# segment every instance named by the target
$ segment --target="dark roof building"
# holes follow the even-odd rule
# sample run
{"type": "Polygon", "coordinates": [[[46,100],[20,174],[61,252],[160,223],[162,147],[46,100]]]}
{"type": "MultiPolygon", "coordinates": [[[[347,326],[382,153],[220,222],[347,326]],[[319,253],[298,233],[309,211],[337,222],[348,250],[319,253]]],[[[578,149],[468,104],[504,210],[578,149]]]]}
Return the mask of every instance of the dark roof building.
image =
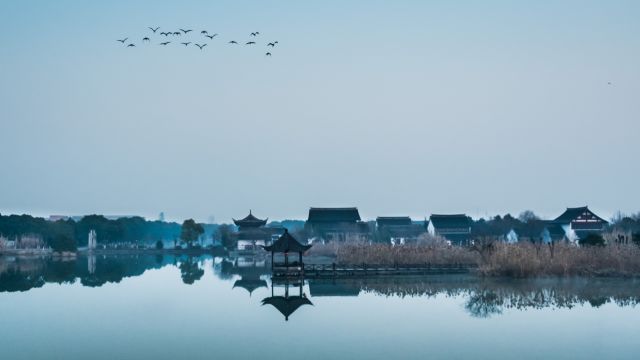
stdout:
{"type": "Polygon", "coordinates": [[[316,208],[312,207],[309,211],[307,222],[315,224],[322,223],[356,223],[361,220],[357,207],[335,208],[316,208]]]}
{"type": "Polygon", "coordinates": [[[574,241],[584,237],[590,233],[599,232],[603,231],[608,222],[594,213],[586,206],[583,207],[567,208],[564,213],[557,217],[553,222],[563,227],[566,235],[569,240],[574,241]]]}
{"type": "Polygon", "coordinates": [[[368,240],[370,232],[368,223],[362,222],[357,207],[333,208],[316,208],[312,207],[309,211],[308,218],[305,226],[313,235],[313,237],[322,241],[328,241],[363,240],[368,240]]]}
{"type": "Polygon", "coordinates": [[[441,236],[448,240],[453,244],[460,245],[467,244],[470,238],[472,221],[466,214],[452,214],[448,215],[434,214],[430,216],[428,228],[431,235],[437,236],[441,236]]]}
{"type": "Polygon", "coordinates": [[[376,221],[378,228],[386,226],[403,226],[410,225],[412,224],[411,217],[407,216],[387,217],[389,216],[385,217],[378,217],[377,216],[376,221]]]}
{"type": "Polygon", "coordinates": [[[377,217],[376,221],[377,227],[377,232],[379,241],[390,242],[395,245],[398,244],[404,244],[407,242],[416,241],[418,237],[427,231],[425,226],[413,222],[409,216],[399,216],[397,217],[377,217]]]}

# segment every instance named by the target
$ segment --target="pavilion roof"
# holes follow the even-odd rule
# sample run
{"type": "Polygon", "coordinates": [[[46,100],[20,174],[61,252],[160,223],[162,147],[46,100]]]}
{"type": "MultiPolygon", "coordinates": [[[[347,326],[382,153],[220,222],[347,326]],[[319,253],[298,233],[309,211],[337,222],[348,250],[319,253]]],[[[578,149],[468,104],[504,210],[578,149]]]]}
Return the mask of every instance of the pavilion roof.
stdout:
{"type": "Polygon", "coordinates": [[[303,245],[299,242],[285,229],[285,232],[271,245],[262,247],[266,250],[270,252],[284,253],[295,252],[304,252],[311,248],[311,245],[303,245]]]}
{"type": "Polygon", "coordinates": [[[237,226],[242,227],[260,227],[266,225],[268,218],[266,219],[259,219],[252,214],[251,209],[250,212],[245,218],[239,220],[233,219],[234,222],[237,226]]]}
{"type": "Polygon", "coordinates": [[[289,316],[295,312],[298,308],[304,305],[314,305],[310,300],[303,296],[294,296],[290,297],[278,296],[272,296],[262,300],[262,305],[269,304],[273,306],[280,312],[285,316],[285,320],[288,321],[289,316]]]}
{"type": "Polygon", "coordinates": [[[266,281],[261,279],[240,279],[235,281],[233,288],[234,288],[238,287],[243,288],[249,292],[250,295],[254,290],[255,290],[261,287],[268,287],[266,281]]]}

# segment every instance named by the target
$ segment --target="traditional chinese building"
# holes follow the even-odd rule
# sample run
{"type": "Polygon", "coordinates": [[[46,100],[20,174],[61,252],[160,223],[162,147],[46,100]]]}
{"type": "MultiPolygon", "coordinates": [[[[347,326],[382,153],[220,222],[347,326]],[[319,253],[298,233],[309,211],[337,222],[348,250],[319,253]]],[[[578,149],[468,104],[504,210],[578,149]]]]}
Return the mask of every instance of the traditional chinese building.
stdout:
{"type": "Polygon", "coordinates": [[[378,238],[386,242],[390,242],[395,245],[403,244],[411,242],[416,242],[419,236],[427,232],[426,226],[413,223],[409,216],[400,216],[398,217],[377,217],[376,222],[378,238]]]}
{"type": "Polygon", "coordinates": [[[311,207],[309,211],[308,218],[304,227],[312,233],[312,239],[323,242],[357,240],[368,240],[370,236],[370,232],[369,225],[361,220],[357,207],[339,208],[315,208],[311,207]]]}
{"type": "Polygon", "coordinates": [[[428,228],[429,233],[434,236],[439,236],[443,237],[455,245],[466,245],[469,243],[471,232],[471,220],[467,215],[463,214],[442,215],[434,214],[430,216],[428,228]]]}
{"type": "Polygon", "coordinates": [[[565,212],[555,219],[553,222],[561,226],[565,233],[566,238],[570,241],[576,241],[586,236],[591,233],[599,233],[603,231],[608,224],[608,222],[594,213],[586,206],[585,207],[567,208],[565,212]]]}
{"type": "Polygon", "coordinates": [[[250,210],[249,214],[244,218],[239,220],[233,219],[234,223],[238,227],[238,231],[233,235],[236,237],[237,245],[237,250],[242,251],[253,251],[261,248],[261,247],[269,245],[283,233],[284,229],[280,227],[268,227],[266,226],[268,219],[260,219],[254,216],[250,210]]]}

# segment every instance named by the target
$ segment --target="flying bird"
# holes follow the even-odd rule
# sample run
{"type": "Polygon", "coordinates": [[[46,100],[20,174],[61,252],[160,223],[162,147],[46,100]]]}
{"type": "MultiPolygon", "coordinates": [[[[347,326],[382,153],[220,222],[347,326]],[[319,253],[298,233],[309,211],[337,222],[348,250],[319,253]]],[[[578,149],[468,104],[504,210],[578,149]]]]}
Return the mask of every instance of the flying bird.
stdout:
{"type": "Polygon", "coordinates": [[[141,40],[148,42],[151,40],[147,37],[145,37],[141,40]]]}
{"type": "Polygon", "coordinates": [[[182,42],[184,43],[180,43],[182,44],[186,46],[187,46],[192,42],[182,42]]]}
{"type": "Polygon", "coordinates": [[[266,45],[269,46],[274,47],[275,45],[275,43],[271,42],[266,45]]]}
{"type": "Polygon", "coordinates": [[[202,29],[201,34],[208,34],[207,30],[203,30],[202,29]]]}
{"type": "Polygon", "coordinates": [[[193,31],[190,29],[189,30],[179,29],[181,31],[185,33],[186,34],[189,32],[193,31]]]}
{"type": "Polygon", "coordinates": [[[168,32],[162,32],[159,34],[166,36],[170,35],[172,33],[168,32]]]}
{"type": "Polygon", "coordinates": [[[153,33],[157,33],[155,32],[161,27],[156,27],[155,29],[151,27],[148,27],[149,29],[153,31],[153,33]]]}
{"type": "Polygon", "coordinates": [[[208,45],[206,44],[201,45],[199,44],[194,44],[201,49],[200,50],[204,49],[202,48],[208,45]]]}
{"type": "Polygon", "coordinates": [[[124,44],[128,38],[125,38],[121,40],[116,40],[119,42],[123,43],[124,44]]]}
{"type": "Polygon", "coordinates": [[[182,34],[179,32],[174,32],[173,35],[181,36],[180,35],[182,34]]]}
{"type": "Polygon", "coordinates": [[[167,45],[171,42],[169,41],[165,42],[160,43],[160,45],[166,46],[167,45]]]}
{"type": "Polygon", "coordinates": [[[228,42],[230,43],[228,44],[237,44],[237,42],[233,40],[228,42]]]}
{"type": "Polygon", "coordinates": [[[269,52],[268,52],[264,55],[267,56],[271,56],[273,55],[269,52]]]}
{"type": "Polygon", "coordinates": [[[255,37],[256,36],[260,34],[259,32],[252,32],[250,35],[255,37]]]}
{"type": "Polygon", "coordinates": [[[247,45],[251,45],[256,43],[254,41],[250,41],[245,44],[247,45]]]}
{"type": "Polygon", "coordinates": [[[216,34],[218,33],[211,35],[204,35],[210,39],[212,39],[219,34],[216,34]]]}
{"type": "Polygon", "coordinates": [[[135,47],[135,44],[131,43],[126,46],[128,47],[135,47]]]}

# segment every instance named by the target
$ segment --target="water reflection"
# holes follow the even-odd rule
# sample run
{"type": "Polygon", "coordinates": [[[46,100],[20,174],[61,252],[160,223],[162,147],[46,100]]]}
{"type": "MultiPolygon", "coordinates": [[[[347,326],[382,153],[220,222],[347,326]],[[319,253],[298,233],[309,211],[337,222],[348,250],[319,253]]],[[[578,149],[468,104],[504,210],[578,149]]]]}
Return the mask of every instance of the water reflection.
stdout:
{"type": "Polygon", "coordinates": [[[271,305],[275,308],[285,317],[285,321],[288,321],[289,317],[299,308],[305,305],[314,305],[307,297],[303,290],[303,285],[304,281],[301,280],[296,283],[291,283],[287,281],[282,283],[272,282],[271,287],[271,296],[262,300],[262,305],[271,305]],[[280,287],[284,289],[284,295],[275,295],[275,289],[280,287]],[[297,295],[290,292],[290,287],[292,291],[297,290],[297,295]]]}
{"type": "MultiPolygon", "coordinates": [[[[640,281],[635,279],[541,279],[529,280],[483,279],[468,275],[454,275],[402,277],[378,277],[351,279],[311,279],[279,283],[271,281],[269,264],[261,258],[243,257],[232,259],[215,258],[213,272],[219,279],[230,281],[230,289],[246,291],[250,297],[258,288],[265,292],[270,289],[271,296],[264,298],[261,303],[275,307],[287,321],[295,311],[305,305],[313,305],[311,299],[318,297],[357,297],[366,294],[388,297],[421,297],[430,298],[440,295],[463,298],[465,311],[473,317],[485,318],[499,315],[509,309],[572,308],[581,304],[596,308],[609,303],[622,307],[637,305],[640,301],[640,281]]],[[[118,283],[128,277],[142,276],[147,270],[172,266],[178,269],[183,283],[189,285],[202,280],[205,273],[204,264],[208,257],[119,255],[115,256],[94,256],[71,259],[29,258],[0,257],[0,292],[21,292],[42,287],[47,283],[68,284],[80,283],[84,287],[98,287],[108,283],[118,283]]]]}

